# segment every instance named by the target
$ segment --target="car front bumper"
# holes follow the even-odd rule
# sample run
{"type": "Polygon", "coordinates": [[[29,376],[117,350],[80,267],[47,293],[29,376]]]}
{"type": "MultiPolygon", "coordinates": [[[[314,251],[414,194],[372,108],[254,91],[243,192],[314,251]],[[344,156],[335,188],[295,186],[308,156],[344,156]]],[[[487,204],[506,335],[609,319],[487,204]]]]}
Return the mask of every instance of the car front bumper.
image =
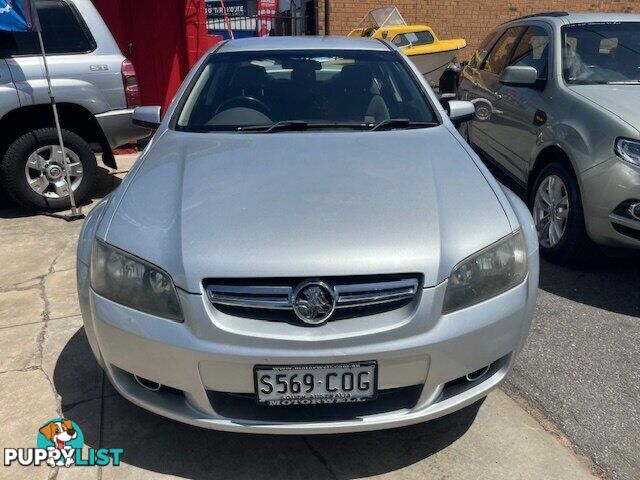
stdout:
{"type": "MultiPolygon", "coordinates": [[[[258,334],[241,321],[236,325],[218,317],[205,295],[195,295],[179,291],[186,323],[178,323],[151,316],[117,304],[98,295],[90,289],[87,266],[78,262],[78,288],[86,333],[94,353],[118,392],[133,403],[166,417],[202,427],[227,431],[279,434],[313,434],[364,431],[410,425],[451,413],[482,398],[505,378],[530,328],[537,295],[538,269],[537,252],[531,258],[530,273],[524,283],[490,300],[445,316],[439,314],[447,282],[422,290],[407,318],[392,322],[387,329],[377,328],[339,335],[330,322],[322,327],[273,326],[273,322],[258,321],[267,329],[258,334]],[[313,414],[296,418],[270,417],[271,407],[259,406],[253,401],[253,365],[286,365],[343,363],[372,360],[378,363],[378,391],[390,396],[379,395],[377,410],[355,412],[352,416],[313,418],[313,414]],[[163,388],[156,392],[147,390],[134,381],[134,375],[162,384],[163,388]],[[477,382],[467,382],[462,376],[490,365],[488,373],[477,382]]],[[[329,406],[340,414],[342,404],[329,406]]]]}
{"type": "Polygon", "coordinates": [[[586,224],[589,235],[593,241],[604,246],[617,248],[640,249],[640,222],[627,215],[621,215],[615,211],[618,206],[624,202],[632,200],[640,201],[640,168],[615,156],[582,173],[581,181],[583,204],[586,224]]]}

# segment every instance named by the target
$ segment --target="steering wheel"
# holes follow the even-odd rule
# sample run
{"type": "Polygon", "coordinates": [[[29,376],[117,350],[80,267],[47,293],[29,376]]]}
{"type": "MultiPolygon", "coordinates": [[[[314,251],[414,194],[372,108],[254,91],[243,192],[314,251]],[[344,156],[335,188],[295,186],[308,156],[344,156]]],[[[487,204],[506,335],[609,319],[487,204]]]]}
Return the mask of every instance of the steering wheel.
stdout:
{"type": "Polygon", "coordinates": [[[269,117],[271,117],[271,109],[262,101],[254,97],[248,96],[237,96],[226,100],[220,104],[215,113],[216,115],[222,111],[242,106],[253,109],[253,110],[257,110],[269,117]]]}

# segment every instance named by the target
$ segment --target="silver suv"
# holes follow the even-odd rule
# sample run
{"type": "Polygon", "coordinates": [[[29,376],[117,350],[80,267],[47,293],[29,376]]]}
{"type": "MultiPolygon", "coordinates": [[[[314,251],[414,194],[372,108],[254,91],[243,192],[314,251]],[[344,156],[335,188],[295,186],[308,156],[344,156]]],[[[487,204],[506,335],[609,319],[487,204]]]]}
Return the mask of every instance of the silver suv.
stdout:
{"type": "MultiPolygon", "coordinates": [[[[64,131],[64,141],[71,164],[71,183],[78,202],[89,197],[97,168],[95,152],[101,151],[104,164],[113,168],[117,166],[111,149],[149,135],[150,131],[133,125],[131,121],[132,108],[139,104],[138,86],[132,63],[124,57],[103,20],[89,0],[39,0],[37,4],[57,102],[64,131]]],[[[54,127],[51,107],[43,74],[43,64],[35,33],[0,32],[0,187],[19,203],[34,209],[61,209],[69,206],[69,191],[62,167],[62,157],[54,127]]]]}
{"type": "Polygon", "coordinates": [[[552,261],[567,262],[588,251],[592,241],[604,247],[640,249],[640,63],[640,15],[571,14],[556,12],[524,17],[502,25],[489,34],[462,73],[459,93],[462,99],[476,104],[476,118],[462,127],[461,132],[480,153],[526,188],[528,200],[538,231],[542,254],[552,261]]]}

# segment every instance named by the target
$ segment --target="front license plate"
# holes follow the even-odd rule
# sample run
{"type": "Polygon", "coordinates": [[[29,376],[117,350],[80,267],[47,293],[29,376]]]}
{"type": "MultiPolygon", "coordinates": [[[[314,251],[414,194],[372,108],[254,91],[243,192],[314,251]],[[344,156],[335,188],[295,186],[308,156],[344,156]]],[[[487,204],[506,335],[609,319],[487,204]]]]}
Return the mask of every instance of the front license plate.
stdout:
{"type": "Polygon", "coordinates": [[[322,365],[286,366],[254,366],[254,378],[257,403],[273,406],[282,405],[314,405],[361,402],[374,399],[377,394],[377,364],[373,362],[322,365]]]}

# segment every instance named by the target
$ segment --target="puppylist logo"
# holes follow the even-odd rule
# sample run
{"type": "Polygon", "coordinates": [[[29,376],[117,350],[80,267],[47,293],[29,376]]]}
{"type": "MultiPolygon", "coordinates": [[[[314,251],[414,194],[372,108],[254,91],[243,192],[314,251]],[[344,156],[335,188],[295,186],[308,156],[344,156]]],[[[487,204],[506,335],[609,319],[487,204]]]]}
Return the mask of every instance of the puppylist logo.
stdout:
{"type": "Polygon", "coordinates": [[[69,419],[57,418],[49,421],[40,428],[37,435],[37,448],[4,448],[4,466],[9,466],[15,463],[24,466],[47,464],[51,467],[92,466],[105,466],[111,464],[119,466],[123,449],[90,448],[83,452],[84,440],[83,433],[76,423],[69,419]]]}

